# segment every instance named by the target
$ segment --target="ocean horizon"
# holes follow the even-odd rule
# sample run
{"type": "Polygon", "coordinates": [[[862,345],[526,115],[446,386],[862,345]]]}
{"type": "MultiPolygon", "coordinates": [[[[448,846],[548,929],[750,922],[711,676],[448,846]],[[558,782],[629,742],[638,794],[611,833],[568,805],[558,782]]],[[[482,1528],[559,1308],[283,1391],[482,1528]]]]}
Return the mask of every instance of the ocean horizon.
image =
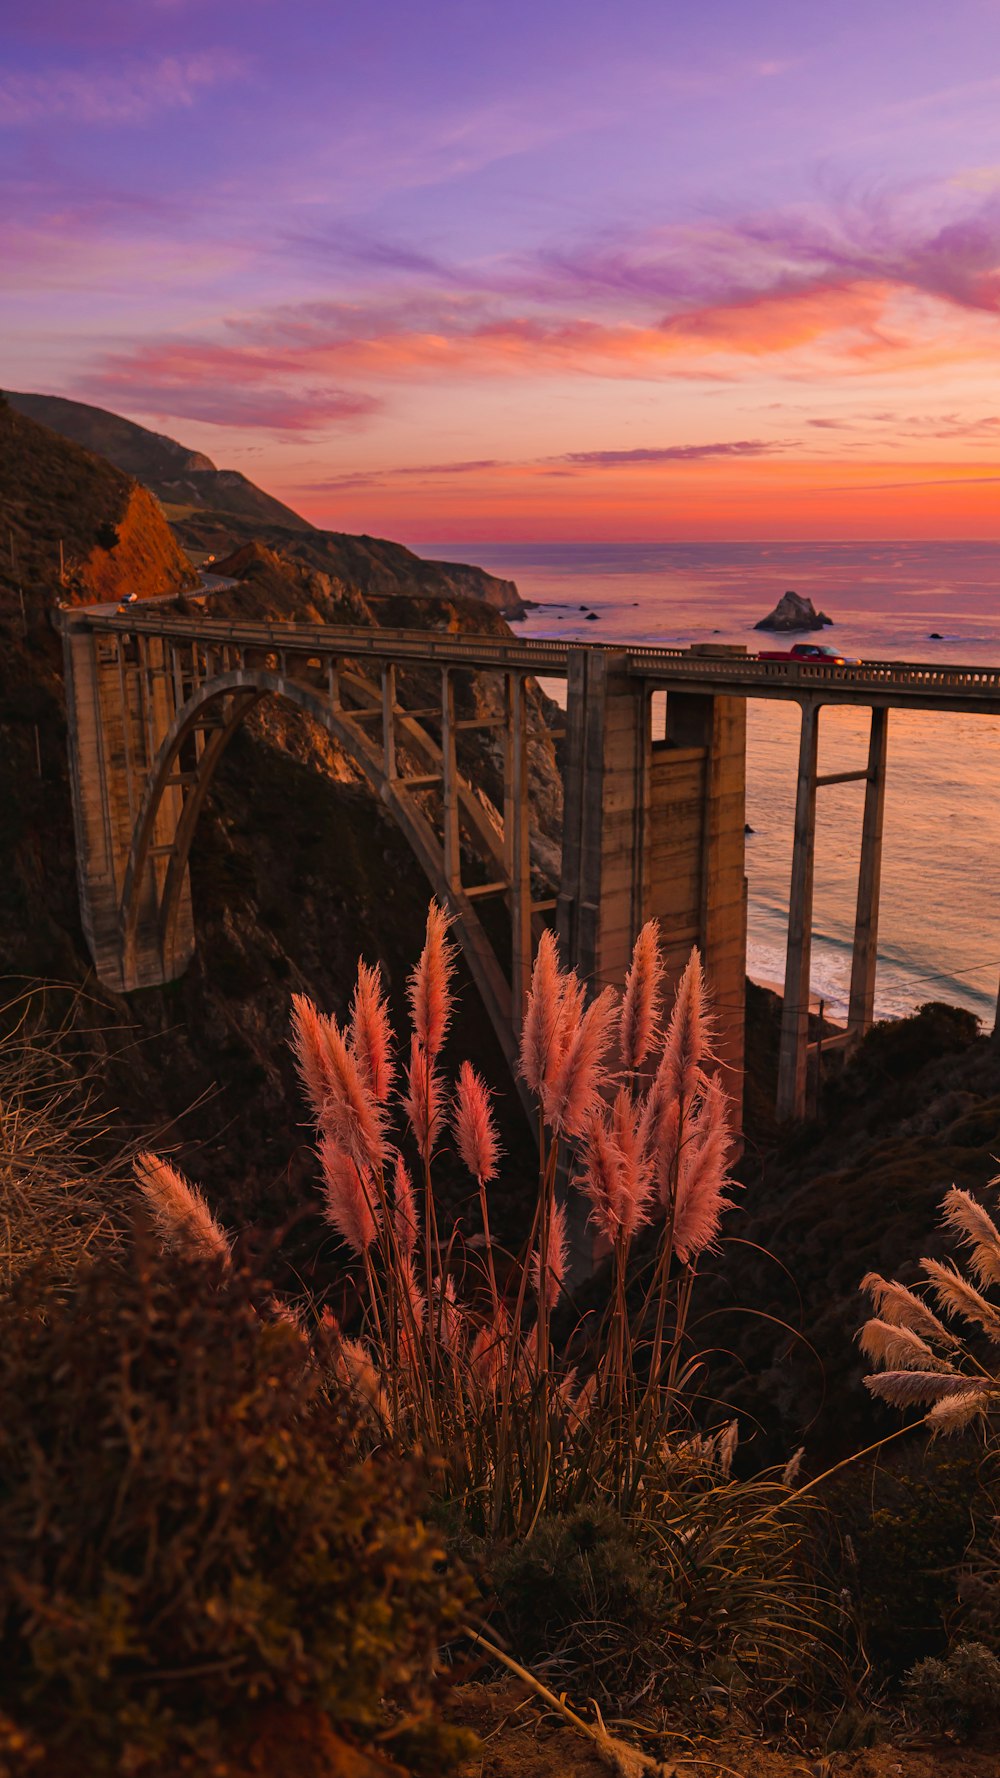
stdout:
{"type": "MultiPolygon", "coordinates": [[[[673,647],[714,640],[758,650],[766,639],[754,627],[788,589],[808,596],[834,620],[822,636],[860,658],[1000,666],[1000,541],[919,541],[891,539],[877,542],[593,543],[472,542],[419,545],[421,553],[439,560],[470,561],[517,584],[523,598],[536,603],[515,629],[535,637],[606,643],[651,642],[673,647]]],[[[1000,975],[1000,902],[992,876],[1000,846],[1000,717],[893,711],[890,720],[876,1015],[898,1016],[933,998],[963,1005],[992,1027],[1000,975]]],[[[783,980],[799,714],[793,705],[751,700],[748,712],[747,800],[748,970],[754,980],[783,980]]],[[[818,802],[812,988],[834,1018],[845,1015],[849,982],[863,785],[821,787],[818,802]]],[[[820,773],[856,770],[866,764],[867,711],[825,708],[820,723],[820,773]]]]}

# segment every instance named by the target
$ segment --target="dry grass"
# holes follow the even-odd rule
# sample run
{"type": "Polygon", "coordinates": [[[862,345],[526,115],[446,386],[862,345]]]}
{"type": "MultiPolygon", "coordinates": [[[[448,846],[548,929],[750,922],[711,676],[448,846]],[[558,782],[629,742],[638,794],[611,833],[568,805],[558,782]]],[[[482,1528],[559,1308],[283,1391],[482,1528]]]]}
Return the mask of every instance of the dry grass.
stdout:
{"type": "Polygon", "coordinates": [[[126,1196],[130,1195],[131,1153],[115,1146],[96,1104],[96,1082],[85,1061],[67,1062],[60,1049],[76,1009],[56,1029],[44,1028],[44,998],[28,994],[0,1007],[0,1154],[0,1289],[8,1290],[16,1277],[43,1259],[58,1270],[69,1270],[99,1243],[117,1243],[124,1223],[126,1196]]]}

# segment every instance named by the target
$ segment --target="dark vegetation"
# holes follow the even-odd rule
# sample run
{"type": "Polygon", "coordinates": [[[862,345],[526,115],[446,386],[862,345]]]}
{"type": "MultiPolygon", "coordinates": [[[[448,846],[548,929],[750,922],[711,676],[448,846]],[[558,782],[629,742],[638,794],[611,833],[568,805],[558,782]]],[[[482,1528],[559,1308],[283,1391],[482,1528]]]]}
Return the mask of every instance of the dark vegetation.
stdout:
{"type": "Polygon", "coordinates": [[[80,1772],[209,1769],[246,1728],[246,1712],[276,1707],[317,1708],[348,1730],[370,1732],[391,1694],[410,1718],[429,1709],[437,1652],[464,1608],[463,1585],[417,1514],[423,1484],[415,1467],[357,1454],[354,1411],[330,1377],[321,1343],[311,1354],[296,1327],[271,1313],[266,1285],[249,1273],[223,1278],[209,1266],[167,1260],[146,1241],[82,1265],[71,1286],[32,1270],[0,1302],[0,1701],[8,1743],[18,1735],[80,1772]]]}

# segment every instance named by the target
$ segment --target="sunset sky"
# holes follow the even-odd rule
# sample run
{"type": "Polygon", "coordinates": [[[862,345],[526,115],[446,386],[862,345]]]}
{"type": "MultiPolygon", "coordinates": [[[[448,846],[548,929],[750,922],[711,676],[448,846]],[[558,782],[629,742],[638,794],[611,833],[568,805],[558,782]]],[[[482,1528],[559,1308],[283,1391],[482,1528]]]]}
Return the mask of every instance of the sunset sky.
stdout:
{"type": "Polygon", "coordinates": [[[849,0],[835,8],[782,0],[448,0],[37,0],[8,10],[0,68],[3,330],[0,384],[91,400],[174,436],[248,475],[320,523],[423,542],[436,539],[1000,537],[1000,3],[992,0],[849,0]]]}

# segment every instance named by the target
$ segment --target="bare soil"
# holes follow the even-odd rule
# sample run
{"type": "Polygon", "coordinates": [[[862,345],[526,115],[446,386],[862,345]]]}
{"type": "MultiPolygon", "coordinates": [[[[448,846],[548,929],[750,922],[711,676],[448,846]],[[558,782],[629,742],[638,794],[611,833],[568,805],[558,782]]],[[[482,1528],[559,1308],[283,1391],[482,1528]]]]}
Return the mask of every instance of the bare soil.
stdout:
{"type": "MultiPolygon", "coordinates": [[[[664,1759],[664,1773],[682,1778],[996,1778],[1000,1768],[1000,1744],[970,1748],[945,1741],[887,1745],[826,1755],[782,1749],[752,1738],[724,1732],[718,1737],[669,1737],[657,1746],[645,1744],[649,1752],[664,1759]]],[[[541,1719],[534,1704],[513,1688],[468,1685],[461,1690],[449,1715],[476,1732],[483,1743],[481,1754],[462,1767],[461,1778],[608,1778],[608,1766],[581,1735],[550,1717],[541,1719]]]]}

